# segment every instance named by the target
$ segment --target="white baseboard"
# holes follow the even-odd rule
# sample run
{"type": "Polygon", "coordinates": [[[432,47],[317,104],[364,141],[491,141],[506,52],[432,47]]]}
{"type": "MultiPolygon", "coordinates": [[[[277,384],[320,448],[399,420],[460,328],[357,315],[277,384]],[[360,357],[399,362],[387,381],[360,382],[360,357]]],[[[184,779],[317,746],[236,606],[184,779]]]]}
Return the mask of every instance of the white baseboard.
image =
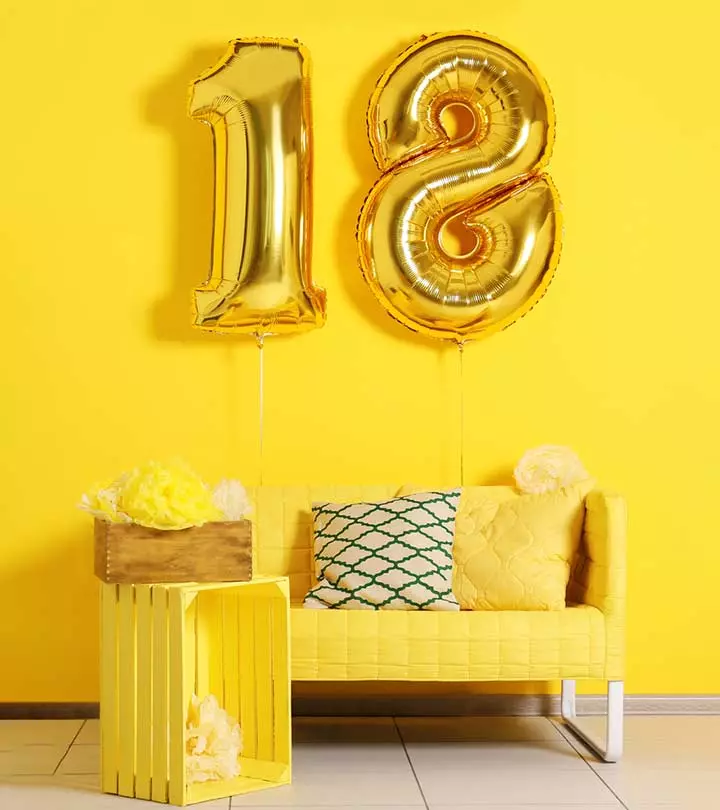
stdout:
{"type": "MultiPolygon", "coordinates": [[[[558,695],[530,695],[418,696],[294,697],[292,703],[293,716],[560,716],[560,699],[558,695]]],[[[625,695],[624,710],[627,715],[706,715],[720,714],[720,695],[625,695]]],[[[39,703],[0,703],[0,719],[97,718],[99,713],[98,703],[39,703]]],[[[605,713],[605,695],[577,695],[578,714],[601,715],[605,713]]]]}
{"type": "MultiPolygon", "coordinates": [[[[624,699],[624,712],[628,715],[641,715],[645,714],[656,715],[687,714],[691,715],[708,714],[720,714],[720,695],[626,695],[624,699]]],[[[601,695],[577,696],[578,713],[590,715],[601,715],[605,713],[606,697],[601,695]]],[[[559,713],[559,698],[556,699],[559,713]]]]}
{"type": "MultiPolygon", "coordinates": [[[[417,696],[325,697],[294,697],[293,702],[293,714],[297,716],[471,716],[475,715],[496,716],[560,716],[560,697],[553,695],[537,695],[417,696]]],[[[720,714],[720,695],[681,696],[669,695],[625,695],[624,712],[629,715],[720,714]]],[[[577,709],[579,714],[592,715],[603,715],[605,711],[606,695],[577,695],[577,709]]]]}

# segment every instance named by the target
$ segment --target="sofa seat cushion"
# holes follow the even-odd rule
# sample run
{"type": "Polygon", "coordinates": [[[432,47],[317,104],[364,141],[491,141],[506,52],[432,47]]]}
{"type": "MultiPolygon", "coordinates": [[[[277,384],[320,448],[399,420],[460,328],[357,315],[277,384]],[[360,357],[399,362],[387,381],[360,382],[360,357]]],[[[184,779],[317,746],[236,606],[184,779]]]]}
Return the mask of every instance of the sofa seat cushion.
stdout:
{"type": "Polygon", "coordinates": [[[381,680],[446,681],[541,680],[565,678],[603,678],[605,674],[605,619],[598,609],[588,606],[573,606],[557,611],[465,611],[458,613],[433,612],[308,610],[296,603],[291,607],[292,678],[298,680],[381,680]]]}

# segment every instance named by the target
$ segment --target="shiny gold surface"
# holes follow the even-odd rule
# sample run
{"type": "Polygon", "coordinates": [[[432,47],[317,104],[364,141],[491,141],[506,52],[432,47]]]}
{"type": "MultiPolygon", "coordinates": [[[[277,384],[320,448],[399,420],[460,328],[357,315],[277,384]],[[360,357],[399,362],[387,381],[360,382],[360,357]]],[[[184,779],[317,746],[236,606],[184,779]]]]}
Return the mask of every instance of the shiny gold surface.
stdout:
{"type": "Polygon", "coordinates": [[[207,282],[195,291],[195,326],[211,331],[249,333],[260,335],[295,332],[323,325],[325,321],[325,291],[313,285],[310,271],[311,235],[312,128],[309,91],[310,67],[308,52],[295,41],[275,39],[235,39],[222,61],[191,84],[189,114],[212,127],[215,157],[215,200],[211,274],[207,282]]]}
{"type": "Polygon", "coordinates": [[[551,180],[542,172],[550,156],[554,135],[554,113],[548,89],[535,68],[508,47],[486,37],[466,32],[425,37],[401,54],[380,79],[368,109],[368,135],[377,164],[384,173],[365,199],[357,229],[362,271],[378,300],[401,323],[428,336],[459,341],[488,335],[511,324],[535,304],[549,285],[560,250],[559,198],[551,180]],[[465,231],[455,250],[449,245],[448,230],[465,231]]]}

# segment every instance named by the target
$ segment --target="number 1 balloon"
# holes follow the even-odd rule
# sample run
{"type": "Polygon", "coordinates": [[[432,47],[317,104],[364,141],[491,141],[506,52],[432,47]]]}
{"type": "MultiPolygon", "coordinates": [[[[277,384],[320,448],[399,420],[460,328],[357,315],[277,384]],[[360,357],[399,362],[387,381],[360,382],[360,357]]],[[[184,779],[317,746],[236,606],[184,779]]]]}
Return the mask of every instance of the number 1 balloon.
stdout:
{"type": "Polygon", "coordinates": [[[554,113],[548,89],[535,68],[508,47],[488,37],[466,32],[424,37],[400,55],[381,78],[368,106],[368,133],[375,159],[383,173],[365,200],[358,223],[358,240],[362,273],[380,302],[394,318],[413,330],[432,337],[457,341],[486,336],[513,323],[541,298],[551,281],[560,249],[559,199],[553,183],[543,172],[549,160],[554,137],[554,113]],[[448,114],[453,108],[464,113],[470,125],[457,134],[449,130],[448,114]],[[465,236],[463,248],[451,249],[447,244],[453,228],[465,236]]]}
{"type": "Polygon", "coordinates": [[[295,41],[276,39],[239,39],[232,41],[223,60],[191,84],[189,114],[212,127],[215,157],[215,195],[212,264],[209,280],[195,291],[195,326],[210,331],[254,334],[260,338],[267,334],[290,333],[324,325],[325,319],[325,292],[312,284],[310,265],[311,247],[311,206],[312,136],[309,88],[310,68],[308,52],[295,41]]]}

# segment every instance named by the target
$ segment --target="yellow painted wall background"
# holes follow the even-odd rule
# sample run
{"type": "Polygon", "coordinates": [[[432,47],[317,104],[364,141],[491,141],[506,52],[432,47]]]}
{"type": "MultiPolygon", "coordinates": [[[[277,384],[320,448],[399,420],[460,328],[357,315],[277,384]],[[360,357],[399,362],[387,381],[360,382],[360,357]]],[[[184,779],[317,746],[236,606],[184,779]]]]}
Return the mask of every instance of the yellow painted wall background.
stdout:
{"type": "Polygon", "coordinates": [[[210,131],[185,117],[188,81],[219,58],[233,35],[297,36],[310,48],[314,63],[315,193],[314,276],[329,292],[328,326],[307,336],[268,341],[265,479],[266,483],[454,481],[458,455],[456,352],[424,341],[394,323],[374,302],[357,269],[353,230],[359,206],[376,173],[364,132],[365,108],[374,83],[391,58],[420,34],[459,28],[481,29],[513,44],[533,58],[550,83],[557,107],[558,135],[551,171],[564,200],[565,238],[559,274],[542,303],[517,325],[466,350],[466,464],[468,483],[504,480],[524,448],[548,441],[572,445],[599,479],[627,495],[631,511],[627,687],[633,693],[720,693],[718,485],[720,381],[718,354],[717,190],[720,184],[716,41],[720,12],[707,2],[686,2],[669,13],[655,3],[506,0],[493,3],[365,0],[361,3],[132,0],[104,3],[5,0],[0,9],[2,100],[0,164],[0,264],[2,268],[0,631],[0,700],[97,700],[97,588],[91,570],[91,522],[72,507],[87,485],[146,459],[183,455],[210,479],[233,474],[249,484],[258,481],[256,349],[250,340],[199,335],[190,330],[190,292],[209,267],[212,180],[210,131]]]}

